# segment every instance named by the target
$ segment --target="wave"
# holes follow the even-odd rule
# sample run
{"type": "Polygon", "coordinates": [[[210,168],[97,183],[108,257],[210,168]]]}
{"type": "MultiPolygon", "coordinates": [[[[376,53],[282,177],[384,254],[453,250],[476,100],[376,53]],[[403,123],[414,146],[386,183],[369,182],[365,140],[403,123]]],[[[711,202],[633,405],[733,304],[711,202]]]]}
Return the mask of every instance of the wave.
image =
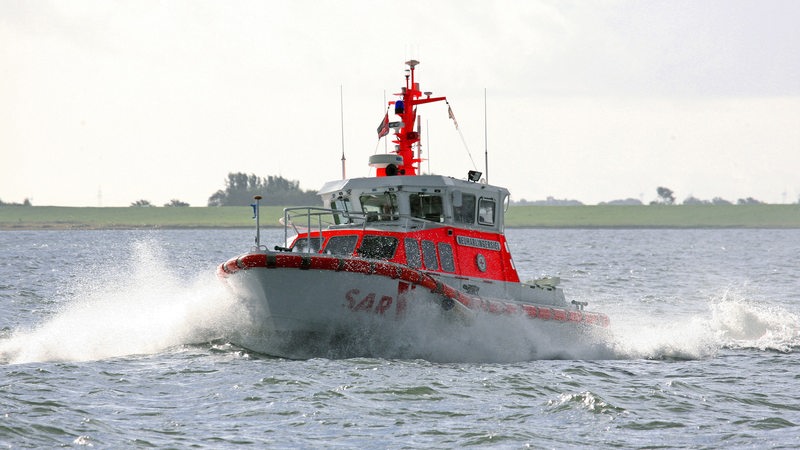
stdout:
{"type": "Polygon", "coordinates": [[[757,301],[749,299],[744,289],[727,288],[721,294],[710,297],[705,312],[688,314],[684,312],[676,314],[644,314],[639,311],[632,314],[611,314],[611,326],[613,335],[609,339],[608,344],[620,358],[631,359],[639,358],[652,359],[696,359],[712,357],[724,349],[752,349],[763,351],[792,352],[800,347],[800,317],[785,308],[763,300],[757,301]]]}
{"type": "Polygon", "coordinates": [[[787,310],[782,307],[761,302],[750,301],[734,292],[726,292],[720,299],[711,303],[711,310],[712,314],[709,325],[714,330],[721,345],[727,348],[755,349],[765,351],[791,352],[800,347],[800,316],[787,310]]]}
{"type": "Polygon", "coordinates": [[[154,354],[178,345],[207,342],[217,338],[246,314],[218,281],[211,270],[188,280],[169,268],[168,259],[157,242],[150,241],[133,242],[129,261],[105,261],[85,269],[81,279],[67,290],[72,292],[52,318],[30,329],[16,330],[7,338],[0,341],[0,362],[19,363],[54,361],[87,361],[137,354],[154,354]]]}

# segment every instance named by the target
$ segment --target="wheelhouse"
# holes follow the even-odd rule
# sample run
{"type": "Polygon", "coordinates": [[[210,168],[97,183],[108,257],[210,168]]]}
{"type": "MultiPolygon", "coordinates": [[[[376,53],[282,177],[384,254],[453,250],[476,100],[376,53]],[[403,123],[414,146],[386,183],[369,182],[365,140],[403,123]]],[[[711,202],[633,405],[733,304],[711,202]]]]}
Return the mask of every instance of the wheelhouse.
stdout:
{"type": "Polygon", "coordinates": [[[348,225],[358,222],[357,217],[362,217],[368,222],[393,222],[402,221],[410,227],[426,227],[450,225],[476,230],[502,233],[504,224],[502,211],[508,199],[508,191],[503,188],[441,176],[421,175],[354,179],[332,182],[325,185],[320,192],[325,207],[335,211],[335,225],[348,225]]]}
{"type": "Polygon", "coordinates": [[[320,192],[324,208],[289,208],[284,223],[294,226],[297,236],[290,246],[290,251],[321,253],[347,257],[351,256],[391,261],[414,268],[453,277],[469,277],[502,281],[519,281],[503,232],[505,205],[508,199],[508,191],[503,188],[441,176],[420,175],[416,176],[392,176],[343,180],[326,184],[320,192]]]}

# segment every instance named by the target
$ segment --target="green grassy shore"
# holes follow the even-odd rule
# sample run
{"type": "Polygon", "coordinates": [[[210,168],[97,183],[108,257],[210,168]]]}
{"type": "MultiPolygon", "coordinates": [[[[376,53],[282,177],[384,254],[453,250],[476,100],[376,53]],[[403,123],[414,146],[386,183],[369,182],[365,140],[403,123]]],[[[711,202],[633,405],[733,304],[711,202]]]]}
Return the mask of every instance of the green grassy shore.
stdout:
{"type": "MultiPolygon", "coordinates": [[[[581,228],[693,228],[716,227],[767,228],[800,228],[800,205],[724,205],[616,206],[604,205],[600,206],[512,206],[506,214],[506,224],[510,227],[581,228]]],[[[0,230],[63,229],[208,228],[254,227],[251,208],[247,207],[103,207],[0,206],[0,230]]],[[[282,207],[262,207],[261,222],[264,227],[277,227],[279,218],[283,216],[282,207]]]]}

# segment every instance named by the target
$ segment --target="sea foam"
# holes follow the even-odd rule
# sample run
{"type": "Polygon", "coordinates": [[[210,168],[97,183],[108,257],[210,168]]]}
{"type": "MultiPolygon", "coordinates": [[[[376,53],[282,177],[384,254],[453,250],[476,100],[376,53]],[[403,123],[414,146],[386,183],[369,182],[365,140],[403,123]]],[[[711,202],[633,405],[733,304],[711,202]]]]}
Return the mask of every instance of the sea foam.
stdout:
{"type": "Polygon", "coordinates": [[[111,260],[86,269],[81,278],[66,290],[72,293],[62,302],[63,306],[49,319],[28,329],[14,331],[9,338],[0,342],[0,361],[11,363],[94,360],[136,354],[153,354],[177,345],[205,342],[223,335],[246,313],[209,270],[188,279],[171,269],[162,248],[153,241],[132,242],[129,260],[111,260]]]}
{"type": "Polygon", "coordinates": [[[720,350],[733,348],[769,351],[790,352],[800,347],[800,318],[779,305],[763,300],[753,300],[745,288],[728,288],[708,298],[707,311],[691,312],[674,307],[675,314],[667,314],[662,311],[656,314],[644,314],[640,309],[636,312],[611,314],[611,336],[608,345],[614,349],[617,357],[628,359],[661,359],[665,358],[696,359],[715,356],[720,350]]]}

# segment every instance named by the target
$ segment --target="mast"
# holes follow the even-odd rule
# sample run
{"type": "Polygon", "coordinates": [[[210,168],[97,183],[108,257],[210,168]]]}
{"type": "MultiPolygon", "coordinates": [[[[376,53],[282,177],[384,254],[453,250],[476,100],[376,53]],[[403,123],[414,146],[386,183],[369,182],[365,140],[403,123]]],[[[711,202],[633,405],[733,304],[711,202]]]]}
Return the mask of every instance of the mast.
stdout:
{"type": "Polygon", "coordinates": [[[342,180],[346,179],[346,161],[345,154],[344,131],[344,120],[343,116],[344,112],[343,105],[343,87],[344,86],[340,85],[340,102],[341,124],[341,129],[342,151],[341,163],[342,165],[342,180]]]}
{"type": "MultiPolygon", "coordinates": [[[[402,162],[397,168],[397,175],[418,175],[418,165],[422,158],[414,158],[413,146],[420,141],[420,132],[415,125],[417,120],[417,106],[429,103],[446,100],[446,97],[430,97],[431,92],[425,92],[426,98],[421,98],[423,94],[415,78],[415,68],[420,62],[415,60],[410,60],[406,62],[409,67],[406,76],[406,85],[400,94],[401,100],[394,101],[395,113],[400,118],[399,129],[394,133],[396,138],[392,141],[396,146],[396,153],[402,158],[402,162]]],[[[386,176],[385,168],[378,168],[377,176],[386,176]]]]}
{"type": "Polygon", "coordinates": [[[488,174],[488,148],[487,113],[487,100],[486,87],[484,90],[484,127],[485,149],[485,178],[487,185],[489,181],[488,174]]]}

